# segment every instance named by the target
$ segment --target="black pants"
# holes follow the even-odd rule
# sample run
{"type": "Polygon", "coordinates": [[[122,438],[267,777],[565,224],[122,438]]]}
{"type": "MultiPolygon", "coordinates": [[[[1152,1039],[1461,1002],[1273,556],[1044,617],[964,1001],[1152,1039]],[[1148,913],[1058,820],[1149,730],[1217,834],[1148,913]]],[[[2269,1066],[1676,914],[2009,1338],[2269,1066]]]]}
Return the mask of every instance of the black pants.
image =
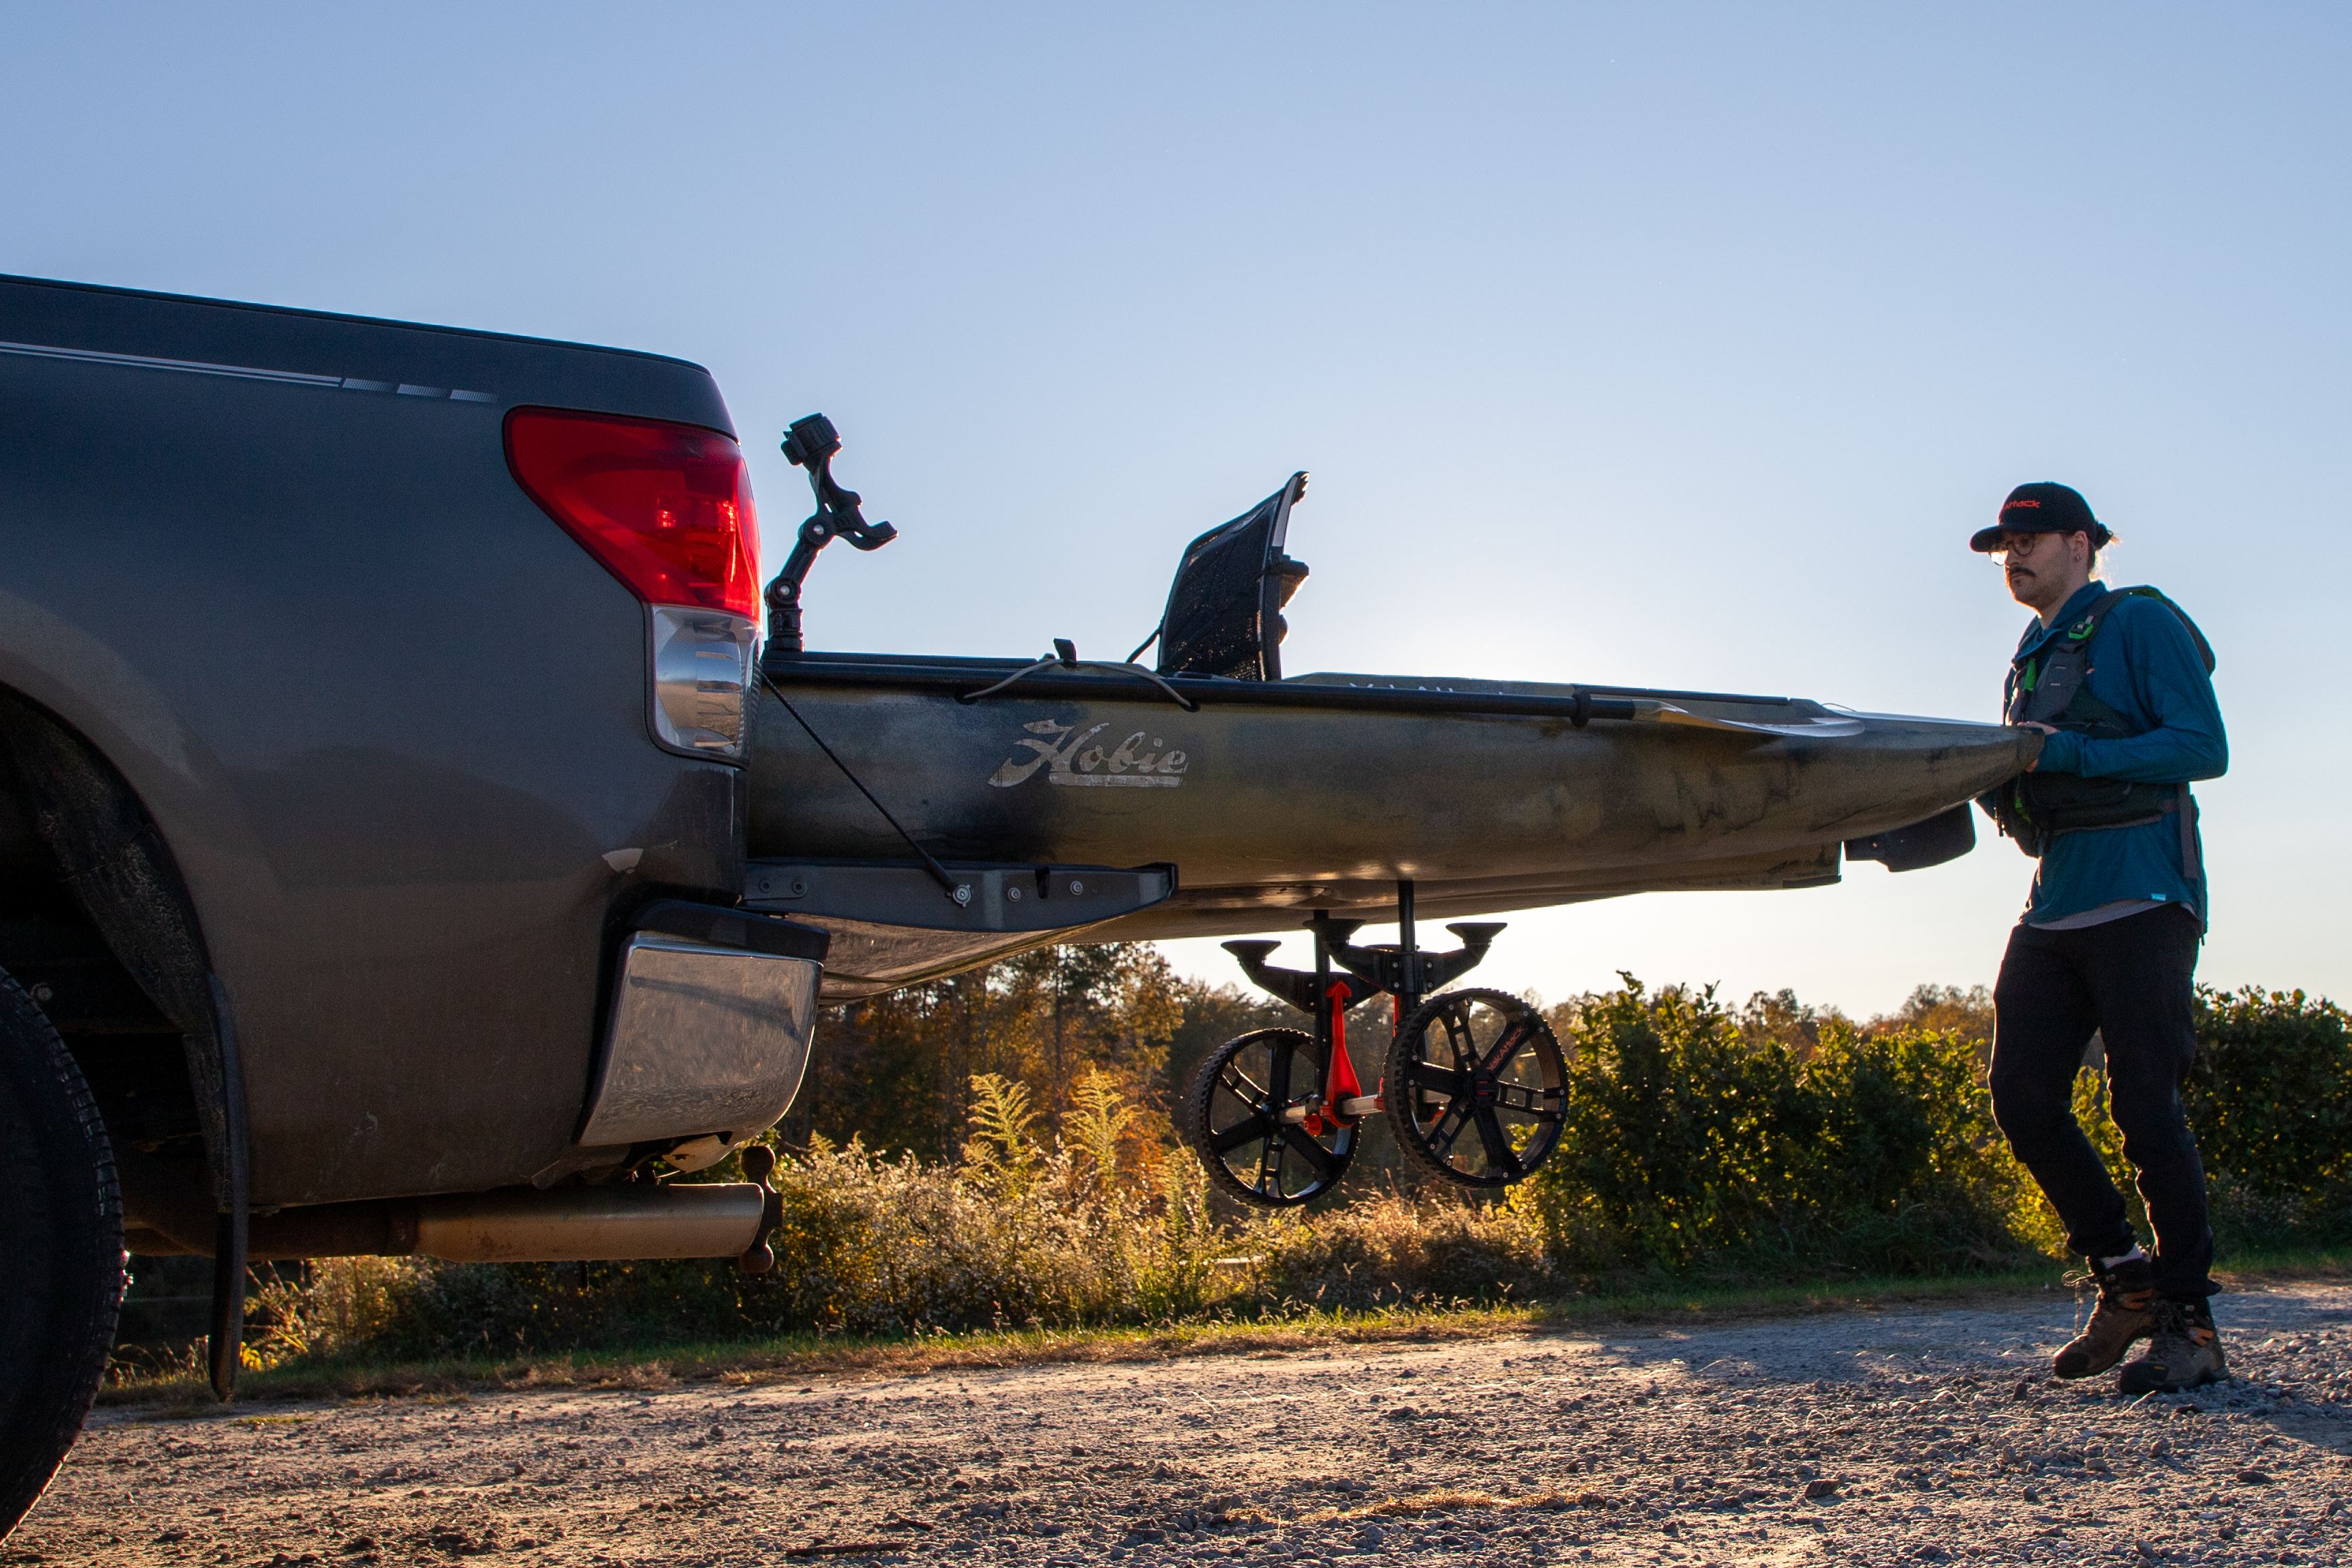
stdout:
{"type": "Polygon", "coordinates": [[[2094,1030],[2103,1034],[2111,1110],[2155,1233],[2158,1291],[2177,1298],[2208,1296],[2219,1289],[2209,1277],[2213,1251],[2201,1162],[2178,1091],[2198,1047],[2193,1029],[2193,974],[2201,932],[2192,912],[2170,906],[2073,931],[2045,931],[2020,924],[2011,934],[1995,989],[1996,1028],[1990,1082],[1997,1123],[2066,1226],[2070,1249],[2092,1258],[2120,1255],[2135,1244],[2120,1194],[2071,1111],[2071,1091],[2094,1030]]]}

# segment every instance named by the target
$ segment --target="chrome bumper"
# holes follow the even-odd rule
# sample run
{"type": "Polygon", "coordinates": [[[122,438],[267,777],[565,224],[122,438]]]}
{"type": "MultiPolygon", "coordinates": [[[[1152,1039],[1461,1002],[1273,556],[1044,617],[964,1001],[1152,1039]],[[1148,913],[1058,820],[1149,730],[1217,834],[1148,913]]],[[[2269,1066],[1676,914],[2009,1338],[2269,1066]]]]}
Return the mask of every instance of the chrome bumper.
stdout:
{"type": "Polygon", "coordinates": [[[621,950],[603,1061],[579,1140],[583,1145],[606,1146],[682,1140],[714,1134],[732,1145],[771,1126],[788,1110],[804,1074],[813,1038],[825,938],[824,933],[755,915],[688,904],[652,905],[621,950]]]}

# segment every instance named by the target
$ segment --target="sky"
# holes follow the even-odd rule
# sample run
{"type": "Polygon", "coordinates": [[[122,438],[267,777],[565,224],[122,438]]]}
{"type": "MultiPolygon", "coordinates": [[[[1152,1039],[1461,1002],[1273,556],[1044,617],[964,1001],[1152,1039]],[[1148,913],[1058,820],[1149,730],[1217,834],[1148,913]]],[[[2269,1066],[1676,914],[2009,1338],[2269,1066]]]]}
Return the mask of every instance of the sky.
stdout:
{"type": "MultiPolygon", "coordinates": [[[[2032,5],[435,5],[12,6],[0,58],[0,271],[646,348],[709,366],[750,449],[772,568],[806,506],[804,480],[774,450],[782,425],[822,408],[847,443],[835,469],[901,537],[877,554],[826,553],[806,591],[812,647],[1013,656],[1067,636],[1089,655],[1121,656],[1154,625],[1181,545],[1309,469],[1289,547],[1315,573],[1292,607],[1284,666],[1794,694],[1869,710],[1990,719],[2023,612],[1964,540],[2022,480],[2074,483],[2120,538],[2106,575],[2164,587],[2209,633],[2233,753],[2229,777],[2200,788],[2215,913],[2200,977],[2352,997],[2352,965],[2332,893],[2352,880],[2342,693],[2352,617],[2334,603],[2347,570],[2352,12],[2339,6],[2032,5]]],[[[1633,975],[1883,1012],[1919,983],[1990,983],[2032,868],[1984,833],[1966,860],[1903,876],[1855,864],[1839,887],[1778,894],[1660,894],[1515,915],[1479,980],[1557,998],[1633,975]]],[[[1185,973],[1238,977],[1206,942],[1169,945],[1185,973]]]]}

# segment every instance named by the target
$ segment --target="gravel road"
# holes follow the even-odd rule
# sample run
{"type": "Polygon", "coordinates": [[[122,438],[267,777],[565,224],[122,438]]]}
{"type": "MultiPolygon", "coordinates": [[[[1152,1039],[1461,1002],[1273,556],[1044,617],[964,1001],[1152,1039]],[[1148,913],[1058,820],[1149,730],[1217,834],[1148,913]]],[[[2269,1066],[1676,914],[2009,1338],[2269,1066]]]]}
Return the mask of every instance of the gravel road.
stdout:
{"type": "Polygon", "coordinates": [[[1144,1363],[1039,1365],[875,1379],[842,1376],[263,1407],[199,1417],[135,1407],[104,1409],[0,1561],[83,1564],[446,1563],[472,1555],[549,1564],[747,1564],[819,1560],[1152,1565],[1230,1560],[1241,1563],[1879,1563],[1912,1561],[2338,1563],[2352,1553],[2352,1287],[2301,1285],[2231,1295],[2216,1302],[2239,1376],[2224,1386],[2130,1403],[2042,1375],[2076,1309],[2067,1297],[1370,1348],[1346,1346],[1144,1363]]]}

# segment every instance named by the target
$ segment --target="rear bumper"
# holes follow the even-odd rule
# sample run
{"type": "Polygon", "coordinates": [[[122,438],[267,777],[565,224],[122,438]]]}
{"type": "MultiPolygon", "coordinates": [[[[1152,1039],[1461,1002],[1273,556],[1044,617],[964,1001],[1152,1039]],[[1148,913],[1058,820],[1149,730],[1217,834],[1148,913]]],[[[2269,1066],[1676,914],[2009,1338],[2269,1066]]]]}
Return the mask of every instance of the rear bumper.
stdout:
{"type": "Polygon", "coordinates": [[[590,1148],[677,1142],[714,1134],[733,1145],[772,1126],[787,1111],[803,1080],[813,1039],[827,934],[782,919],[665,900],[640,912],[621,948],[600,1066],[578,1140],[590,1148]]]}

